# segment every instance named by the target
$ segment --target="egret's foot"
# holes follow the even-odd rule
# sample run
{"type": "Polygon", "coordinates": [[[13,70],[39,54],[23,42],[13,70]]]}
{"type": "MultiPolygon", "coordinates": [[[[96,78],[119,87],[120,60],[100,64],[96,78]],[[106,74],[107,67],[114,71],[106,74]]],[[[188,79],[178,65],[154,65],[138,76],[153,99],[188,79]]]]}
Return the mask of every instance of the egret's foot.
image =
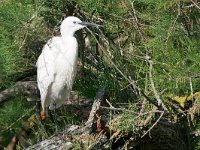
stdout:
{"type": "Polygon", "coordinates": [[[41,120],[46,120],[47,118],[47,112],[43,111],[42,112],[41,110],[40,115],[41,120]]]}

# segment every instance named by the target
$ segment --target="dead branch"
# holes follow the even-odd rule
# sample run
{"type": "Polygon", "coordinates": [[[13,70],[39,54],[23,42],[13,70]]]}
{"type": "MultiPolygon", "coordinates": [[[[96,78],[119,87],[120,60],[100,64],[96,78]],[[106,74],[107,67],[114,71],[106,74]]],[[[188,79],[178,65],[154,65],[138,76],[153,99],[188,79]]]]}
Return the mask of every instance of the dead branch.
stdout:
{"type": "Polygon", "coordinates": [[[11,97],[14,96],[18,95],[23,94],[29,98],[29,99],[31,98],[35,98],[35,100],[37,100],[37,96],[38,94],[37,89],[37,85],[36,81],[21,81],[17,82],[14,86],[7,89],[6,89],[0,93],[0,103],[4,102],[5,101],[11,97]]]}
{"type": "Polygon", "coordinates": [[[190,87],[192,99],[193,102],[194,100],[194,94],[193,89],[192,78],[190,76],[189,81],[190,87]]]}
{"type": "Polygon", "coordinates": [[[134,4],[134,0],[131,4],[132,4],[132,10],[134,11],[131,11],[131,15],[133,16],[137,26],[139,34],[140,34],[142,41],[146,40],[145,39],[143,32],[138,21],[138,17],[136,15],[136,11],[134,7],[134,6],[133,2],[134,4]]]}
{"type": "MultiPolygon", "coordinates": [[[[139,94],[140,93],[147,101],[148,99],[148,102],[154,105],[159,108],[159,106],[155,101],[150,99],[140,88],[140,87],[136,85],[136,83],[133,79],[129,79],[115,64],[112,60],[112,56],[110,51],[109,48],[109,43],[105,36],[103,32],[99,29],[98,30],[101,34],[103,36],[102,38],[104,41],[106,48],[106,50],[103,49],[105,48],[103,48],[94,34],[89,28],[88,30],[94,38],[102,51],[104,51],[102,52],[106,54],[104,55],[115,69],[122,75],[124,79],[128,81],[129,84],[133,86],[133,88],[137,90],[139,94]]],[[[145,60],[148,60],[150,58],[147,54],[147,56],[145,56],[145,60]]]]}
{"type": "Polygon", "coordinates": [[[126,112],[138,115],[137,117],[145,115],[152,113],[158,113],[163,112],[158,110],[153,110],[148,112],[140,113],[133,111],[123,108],[119,108],[111,107],[100,106],[100,108],[105,109],[116,111],[119,111],[126,112]]]}
{"type": "Polygon", "coordinates": [[[170,37],[174,29],[176,23],[180,15],[180,3],[178,6],[178,12],[175,19],[174,20],[171,24],[172,24],[169,28],[167,35],[167,38],[165,40],[165,48],[167,48],[167,44],[170,37]]]}
{"type": "Polygon", "coordinates": [[[28,148],[27,149],[27,150],[31,150],[56,149],[70,149],[74,146],[73,144],[72,137],[73,139],[73,140],[77,140],[81,143],[83,143],[88,142],[85,140],[85,136],[91,136],[90,133],[90,132],[95,121],[95,119],[96,115],[100,108],[100,104],[101,106],[105,101],[105,100],[109,98],[108,95],[108,90],[104,87],[102,88],[100,88],[97,93],[94,101],[92,107],[90,114],[86,123],[85,122],[85,126],[83,127],[72,125],[67,126],[65,131],[54,136],[49,139],[42,141],[28,148]]]}
{"type": "Polygon", "coordinates": [[[26,150],[42,150],[57,149],[61,150],[63,149],[67,150],[72,148],[73,146],[73,145],[70,138],[65,134],[67,133],[69,133],[74,131],[78,129],[78,126],[73,126],[74,125],[70,126],[70,127],[66,129],[65,133],[64,132],[54,136],[49,139],[47,139],[27,148],[26,150]]]}
{"type": "MultiPolygon", "coordinates": [[[[143,124],[143,126],[147,126],[150,121],[152,120],[153,116],[155,113],[149,113],[149,114],[146,118],[143,124]]],[[[155,108],[154,106],[152,112],[157,110],[156,106],[155,108]]]]}
{"type": "Polygon", "coordinates": [[[160,96],[157,91],[154,84],[152,75],[153,63],[150,59],[149,62],[149,78],[151,83],[152,89],[157,100],[159,106],[160,104],[162,106],[164,110],[168,111],[167,107],[165,106],[160,97],[160,96]]]}
{"type": "Polygon", "coordinates": [[[196,135],[194,136],[199,137],[200,135],[200,130],[196,130],[194,131],[193,131],[189,134],[192,135],[196,135]]]}
{"type": "Polygon", "coordinates": [[[142,138],[155,127],[160,120],[164,114],[164,110],[159,117],[153,125],[140,137],[142,138]]]}
{"type": "Polygon", "coordinates": [[[200,73],[196,74],[193,75],[189,77],[193,78],[200,78],[200,73]]]}
{"type": "Polygon", "coordinates": [[[198,2],[197,4],[192,0],[190,0],[194,5],[197,9],[200,9],[199,5],[198,7],[198,2]]]}
{"type": "Polygon", "coordinates": [[[8,130],[12,128],[15,124],[24,118],[32,111],[37,107],[35,105],[34,107],[21,116],[17,119],[11,124],[6,127],[6,128],[1,130],[0,133],[4,133],[3,132],[8,130]]]}
{"type": "Polygon", "coordinates": [[[108,92],[105,87],[101,88],[100,88],[96,95],[96,97],[94,103],[93,103],[91,111],[88,119],[86,123],[85,123],[87,127],[91,128],[90,127],[92,126],[95,116],[97,112],[100,108],[100,105],[104,102],[105,104],[105,102],[108,97],[108,92]]]}
{"type": "MultiPolygon", "coordinates": [[[[73,149],[77,143],[81,145],[81,149],[100,149],[104,147],[110,146],[110,143],[116,144],[116,142],[124,137],[128,139],[132,136],[133,137],[135,136],[131,134],[129,136],[121,134],[120,130],[110,127],[113,125],[115,126],[116,122],[121,121],[116,118],[112,119],[107,119],[106,122],[106,126],[104,126],[101,122],[102,117],[100,112],[104,109],[108,109],[112,110],[112,108],[115,112],[115,107],[107,100],[108,105],[108,101],[110,107],[102,106],[108,97],[108,91],[104,88],[100,88],[96,95],[95,99],[92,106],[88,120],[83,127],[74,125],[68,125],[64,131],[52,137],[30,147],[26,149],[29,150],[35,150],[40,149],[38,150],[47,149],[73,149]],[[97,126],[97,130],[93,130],[94,126],[97,126]],[[95,134],[91,134],[91,131],[94,131],[95,134]]],[[[159,121],[162,117],[164,113],[164,111],[160,111],[155,107],[153,108],[156,108],[151,111],[136,115],[136,119],[145,115],[150,115],[150,118],[152,118],[152,114],[156,113],[160,113],[160,116],[155,122],[150,129],[145,132],[144,135],[148,133],[159,121]]],[[[124,111],[123,109],[117,108],[116,109],[118,111],[124,111]]],[[[143,125],[139,127],[140,129],[144,127],[144,123],[143,125]]],[[[108,112],[105,117],[109,118],[108,112]]]]}

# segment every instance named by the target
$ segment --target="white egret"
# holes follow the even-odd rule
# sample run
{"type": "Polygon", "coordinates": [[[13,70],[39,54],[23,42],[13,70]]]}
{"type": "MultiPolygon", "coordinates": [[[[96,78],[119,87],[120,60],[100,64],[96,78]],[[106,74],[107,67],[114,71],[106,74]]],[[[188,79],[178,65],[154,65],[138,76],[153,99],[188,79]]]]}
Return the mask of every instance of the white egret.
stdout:
{"type": "Polygon", "coordinates": [[[78,30],[83,28],[89,25],[96,26],[98,27],[99,25],[92,23],[83,22],[78,17],[70,16],[63,20],[60,28],[61,36],[54,37],[47,42],[43,49],[41,54],[38,59],[36,64],[37,68],[37,77],[38,87],[40,91],[42,110],[43,108],[43,115],[45,119],[45,113],[48,109],[52,110],[57,108],[61,106],[65,101],[69,99],[70,94],[76,72],[77,59],[78,51],[78,46],[76,38],[74,37],[74,33],[78,30]]]}

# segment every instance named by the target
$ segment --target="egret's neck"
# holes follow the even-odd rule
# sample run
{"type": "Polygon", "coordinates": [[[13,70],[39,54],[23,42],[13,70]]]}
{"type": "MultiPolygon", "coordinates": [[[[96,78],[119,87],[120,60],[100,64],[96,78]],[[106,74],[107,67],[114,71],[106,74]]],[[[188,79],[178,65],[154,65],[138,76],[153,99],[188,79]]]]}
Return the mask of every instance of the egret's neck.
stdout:
{"type": "Polygon", "coordinates": [[[67,35],[69,34],[65,35],[61,35],[61,38],[65,46],[67,46],[67,47],[75,43],[77,43],[77,41],[73,34],[71,35],[67,35]]]}
{"type": "Polygon", "coordinates": [[[76,56],[77,55],[78,45],[76,38],[72,35],[74,34],[68,35],[70,34],[63,34],[65,35],[61,35],[62,43],[63,44],[61,50],[63,53],[64,55],[65,53],[67,57],[71,57],[72,58],[76,56]],[[70,55],[68,54],[69,52],[70,54],[70,55]]]}
{"type": "Polygon", "coordinates": [[[66,29],[67,28],[62,29],[61,27],[61,31],[59,32],[61,32],[61,36],[65,39],[69,38],[72,37],[70,38],[74,37],[74,35],[75,31],[66,29]]]}

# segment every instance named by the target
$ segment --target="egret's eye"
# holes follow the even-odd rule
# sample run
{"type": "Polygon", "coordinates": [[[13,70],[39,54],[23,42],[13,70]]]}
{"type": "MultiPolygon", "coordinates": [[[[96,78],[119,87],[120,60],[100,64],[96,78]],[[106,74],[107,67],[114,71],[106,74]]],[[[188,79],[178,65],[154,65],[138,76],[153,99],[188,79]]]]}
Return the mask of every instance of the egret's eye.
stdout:
{"type": "Polygon", "coordinates": [[[74,24],[76,24],[76,21],[73,21],[74,24]]]}

